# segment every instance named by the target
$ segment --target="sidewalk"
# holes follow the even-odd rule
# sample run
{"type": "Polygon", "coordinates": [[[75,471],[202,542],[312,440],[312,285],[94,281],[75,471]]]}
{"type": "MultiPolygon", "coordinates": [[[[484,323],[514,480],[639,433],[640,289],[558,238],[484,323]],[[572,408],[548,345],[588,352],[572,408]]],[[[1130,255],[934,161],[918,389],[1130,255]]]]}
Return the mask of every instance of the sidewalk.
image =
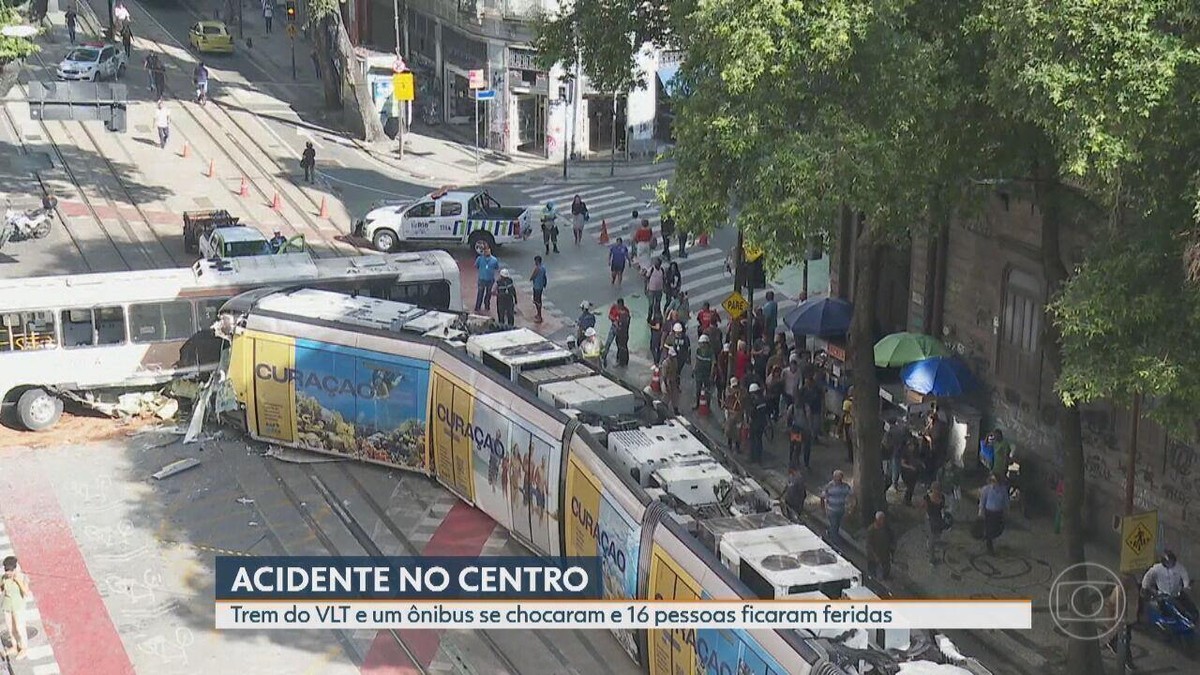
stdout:
{"type": "MultiPolygon", "coordinates": [[[[1033,602],[1033,630],[973,631],[967,636],[950,635],[967,655],[976,657],[995,673],[1039,675],[1066,671],[1065,639],[1051,617],[1051,584],[1067,565],[1065,535],[1055,532],[1052,514],[1027,519],[1014,511],[1007,516],[1005,533],[996,542],[996,555],[986,555],[983,544],[970,536],[970,524],[976,517],[978,492],[983,476],[964,476],[963,498],[955,514],[957,524],[944,534],[936,554],[937,564],[930,563],[923,507],[919,504],[926,487],[920,484],[914,493],[913,506],[903,505],[903,491],[887,490],[888,518],[898,539],[891,580],[868,579],[869,586],[882,597],[957,598],[1031,598],[1033,602]],[[972,641],[990,653],[970,653],[972,641]]],[[[849,479],[853,470],[842,441],[825,436],[814,447],[806,480],[809,495],[804,521],[822,534],[828,524],[818,496],[836,468],[845,471],[849,479]]],[[[767,438],[763,463],[751,463],[745,455],[732,456],[722,451],[720,459],[759,481],[770,494],[781,497],[787,481],[788,440],[781,423],[773,439],[767,438]]],[[[1134,658],[1141,673],[1195,673],[1183,654],[1143,629],[1134,632],[1134,658]]],[[[710,447],[725,448],[720,411],[714,403],[709,417],[700,417],[692,409],[694,386],[690,369],[684,369],[681,405],[686,417],[708,438],[710,447]]],[[[855,513],[848,516],[843,525],[843,554],[865,571],[864,532],[855,513]]],[[[1086,547],[1087,561],[1119,571],[1118,542],[1112,534],[1101,541],[1090,541],[1086,547]]],[[[647,386],[650,361],[645,355],[633,352],[628,368],[609,368],[610,373],[637,389],[647,386]]],[[[1116,659],[1106,650],[1102,650],[1106,665],[1116,659]]]]}

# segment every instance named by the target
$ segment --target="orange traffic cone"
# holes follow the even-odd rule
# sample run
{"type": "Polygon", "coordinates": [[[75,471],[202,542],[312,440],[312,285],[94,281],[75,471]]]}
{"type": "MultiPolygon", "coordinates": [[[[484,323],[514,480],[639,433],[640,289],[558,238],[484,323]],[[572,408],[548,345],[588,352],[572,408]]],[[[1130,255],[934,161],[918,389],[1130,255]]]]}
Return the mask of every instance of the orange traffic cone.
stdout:
{"type": "Polygon", "coordinates": [[[697,412],[700,417],[708,417],[710,413],[707,389],[701,388],[698,399],[697,412]]]}
{"type": "Polygon", "coordinates": [[[651,372],[650,388],[653,393],[662,393],[660,375],[658,366],[653,366],[651,372]]]}
{"type": "Polygon", "coordinates": [[[700,246],[705,247],[709,246],[709,234],[705,233],[699,236],[698,242],[700,246]]]}
{"type": "Polygon", "coordinates": [[[206,176],[210,178],[215,177],[215,165],[214,160],[210,160],[207,171],[206,176]]]}
{"type": "Polygon", "coordinates": [[[186,158],[190,156],[190,147],[189,143],[185,142],[182,150],[181,157],[186,158]]]}
{"type": "Polygon", "coordinates": [[[248,182],[244,175],[241,179],[240,185],[238,193],[240,197],[246,197],[249,195],[249,191],[248,182]]]}
{"type": "Polygon", "coordinates": [[[280,196],[277,191],[274,195],[273,200],[271,204],[271,208],[276,211],[279,211],[281,208],[281,200],[280,196]]]}
{"type": "Polygon", "coordinates": [[[602,220],[602,225],[599,237],[599,244],[608,244],[610,240],[606,219],[602,220]]]}
{"type": "Polygon", "coordinates": [[[329,213],[326,200],[326,197],[322,196],[322,199],[320,204],[319,217],[322,218],[329,218],[329,213]]]}

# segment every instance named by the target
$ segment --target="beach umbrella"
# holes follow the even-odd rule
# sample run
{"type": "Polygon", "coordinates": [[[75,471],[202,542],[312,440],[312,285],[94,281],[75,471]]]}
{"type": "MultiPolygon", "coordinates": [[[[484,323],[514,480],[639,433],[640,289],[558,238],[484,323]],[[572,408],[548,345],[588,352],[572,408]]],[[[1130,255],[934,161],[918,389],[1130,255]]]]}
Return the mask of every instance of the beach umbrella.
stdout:
{"type": "Polygon", "coordinates": [[[967,366],[956,358],[939,356],[912,362],[902,368],[901,375],[906,386],[915,392],[942,397],[950,397],[962,395],[976,386],[976,381],[967,366]]]}
{"type": "Polygon", "coordinates": [[[889,335],[880,340],[874,347],[874,355],[876,367],[896,367],[903,366],[916,361],[936,356],[947,356],[951,353],[942,343],[932,336],[917,333],[902,332],[889,335]]]}
{"type": "Polygon", "coordinates": [[[820,337],[843,336],[848,330],[853,312],[853,304],[838,298],[818,297],[809,299],[784,312],[783,323],[796,335],[811,335],[820,337]]]}

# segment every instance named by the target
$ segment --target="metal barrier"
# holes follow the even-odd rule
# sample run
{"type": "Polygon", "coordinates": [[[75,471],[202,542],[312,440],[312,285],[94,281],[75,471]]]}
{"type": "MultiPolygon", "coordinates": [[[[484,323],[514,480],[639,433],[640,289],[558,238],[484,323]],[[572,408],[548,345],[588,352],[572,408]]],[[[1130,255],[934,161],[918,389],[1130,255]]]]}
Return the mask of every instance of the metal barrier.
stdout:
{"type": "Polygon", "coordinates": [[[32,81],[26,87],[31,119],[41,121],[104,121],[106,129],[115,132],[125,132],[127,127],[126,114],[128,95],[127,85],[120,83],[88,82],[42,82],[32,81]]]}

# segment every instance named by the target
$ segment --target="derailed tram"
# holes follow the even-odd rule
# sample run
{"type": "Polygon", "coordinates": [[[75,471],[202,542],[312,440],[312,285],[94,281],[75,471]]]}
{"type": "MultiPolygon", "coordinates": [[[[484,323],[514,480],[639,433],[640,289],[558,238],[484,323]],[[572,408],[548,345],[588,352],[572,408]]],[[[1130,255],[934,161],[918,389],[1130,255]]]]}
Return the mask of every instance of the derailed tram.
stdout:
{"type": "MultiPolygon", "coordinates": [[[[305,289],[250,293],[231,300],[222,310],[217,332],[230,343],[227,380],[253,438],[424,473],[493,518],[532,551],[545,556],[600,556],[604,598],[692,601],[701,599],[874,597],[861,585],[861,574],[809,529],[786,520],[760,486],[721,467],[683,418],[672,419],[645,398],[577,360],[572,353],[523,328],[492,332],[480,317],[422,309],[402,303],[305,289]]],[[[649,674],[779,675],[896,672],[897,658],[884,649],[929,650],[931,645],[904,630],[903,644],[895,644],[896,636],[826,635],[807,630],[613,630],[629,656],[649,674]]]]}

